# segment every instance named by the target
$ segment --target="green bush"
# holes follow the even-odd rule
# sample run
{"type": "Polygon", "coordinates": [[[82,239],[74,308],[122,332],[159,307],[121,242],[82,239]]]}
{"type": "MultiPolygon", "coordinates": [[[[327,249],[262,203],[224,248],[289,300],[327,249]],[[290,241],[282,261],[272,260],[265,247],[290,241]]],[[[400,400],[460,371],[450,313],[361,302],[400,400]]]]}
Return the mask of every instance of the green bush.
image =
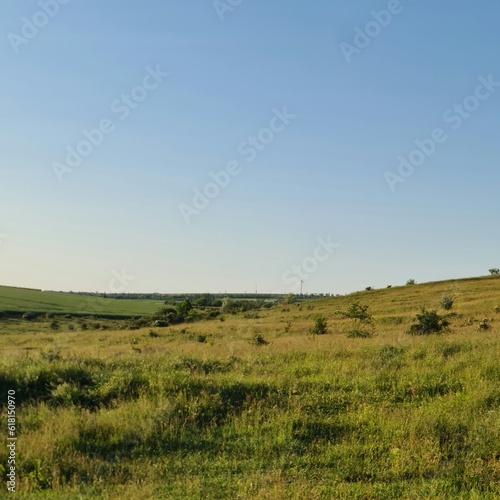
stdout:
{"type": "Polygon", "coordinates": [[[409,334],[420,335],[425,335],[435,333],[439,333],[449,325],[448,321],[442,317],[438,315],[436,311],[428,311],[424,308],[422,308],[421,313],[416,315],[414,319],[414,323],[408,331],[409,334]]]}
{"type": "MultiPolygon", "coordinates": [[[[180,313],[178,309],[168,306],[160,309],[150,317],[144,317],[134,321],[134,326],[142,327],[151,325],[158,327],[163,327],[175,324],[179,324],[185,322],[185,315],[180,313]]],[[[185,305],[179,308],[183,310],[189,306],[185,305]]]]}
{"type": "Polygon", "coordinates": [[[413,279],[409,279],[406,283],[406,285],[415,285],[416,283],[417,282],[413,279]]]}
{"type": "Polygon", "coordinates": [[[326,317],[320,315],[315,318],[313,327],[311,328],[310,332],[313,334],[320,335],[327,334],[328,332],[328,325],[326,317]]]}
{"type": "Polygon", "coordinates": [[[182,303],[178,304],[177,309],[178,315],[181,316],[186,316],[193,308],[190,298],[186,298],[182,303]]]}

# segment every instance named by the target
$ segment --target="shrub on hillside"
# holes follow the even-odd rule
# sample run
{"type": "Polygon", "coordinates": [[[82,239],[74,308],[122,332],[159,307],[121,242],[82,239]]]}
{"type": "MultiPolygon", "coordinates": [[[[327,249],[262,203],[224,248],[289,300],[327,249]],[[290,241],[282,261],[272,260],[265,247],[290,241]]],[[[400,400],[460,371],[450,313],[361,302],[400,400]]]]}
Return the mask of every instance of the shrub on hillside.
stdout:
{"type": "Polygon", "coordinates": [[[250,343],[254,345],[260,346],[264,345],[268,345],[269,343],[263,336],[262,334],[257,333],[256,332],[250,340],[250,343]]]}
{"type": "Polygon", "coordinates": [[[454,299],[448,296],[444,296],[441,300],[440,303],[441,307],[445,310],[449,310],[453,307],[454,301],[454,299]]]}
{"type": "Polygon", "coordinates": [[[317,335],[321,335],[329,333],[328,332],[328,325],[326,317],[320,315],[315,318],[314,323],[310,330],[310,333],[317,335]]]}
{"type": "Polygon", "coordinates": [[[425,335],[435,333],[440,333],[443,329],[447,327],[449,323],[446,319],[438,315],[436,311],[428,311],[424,308],[422,308],[421,313],[416,315],[414,319],[414,324],[410,328],[407,333],[415,335],[425,335]]]}
{"type": "Polygon", "coordinates": [[[489,272],[492,274],[490,275],[499,275],[500,273],[500,269],[498,268],[492,268],[490,270],[489,268],[489,272]]]}
{"type": "Polygon", "coordinates": [[[406,283],[406,285],[415,285],[416,283],[417,282],[413,279],[409,279],[406,283]]]}

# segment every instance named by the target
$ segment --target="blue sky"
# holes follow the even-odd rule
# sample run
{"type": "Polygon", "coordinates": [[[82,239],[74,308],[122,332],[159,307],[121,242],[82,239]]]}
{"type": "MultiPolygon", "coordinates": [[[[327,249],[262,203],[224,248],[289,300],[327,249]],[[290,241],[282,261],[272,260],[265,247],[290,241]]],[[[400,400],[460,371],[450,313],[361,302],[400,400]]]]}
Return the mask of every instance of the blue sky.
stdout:
{"type": "Polygon", "coordinates": [[[478,6],[464,0],[444,0],[436,4],[415,0],[319,2],[246,0],[231,8],[228,1],[150,2],[42,1],[6,2],[0,21],[0,196],[0,284],[59,290],[107,290],[115,273],[125,274],[122,291],[195,292],[295,291],[302,277],[305,292],[345,293],[369,286],[403,285],[410,277],[419,282],[487,274],[489,267],[500,267],[498,220],[500,86],[499,2],[485,0],[478,6]],[[408,159],[419,141],[429,139],[437,128],[446,139],[429,147],[422,163],[401,176],[399,156],[408,159]],[[226,187],[210,188],[211,174],[225,171],[229,162],[236,162],[238,170],[226,187]],[[83,131],[94,130],[104,119],[111,130],[87,150],[83,131]],[[91,151],[75,168],[65,164],[69,148],[91,151]],[[194,195],[207,189],[215,194],[201,210],[193,206],[194,195]],[[253,136],[259,140],[253,154],[241,154],[253,136]],[[271,122],[276,113],[294,116],[286,122],[271,122]],[[319,239],[337,244],[317,253],[319,239]]]}

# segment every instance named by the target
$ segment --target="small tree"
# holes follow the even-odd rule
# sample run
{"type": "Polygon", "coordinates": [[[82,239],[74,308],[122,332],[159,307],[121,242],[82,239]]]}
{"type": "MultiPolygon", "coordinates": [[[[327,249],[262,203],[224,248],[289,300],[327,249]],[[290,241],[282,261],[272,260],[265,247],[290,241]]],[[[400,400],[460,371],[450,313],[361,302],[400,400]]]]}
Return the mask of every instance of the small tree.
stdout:
{"type": "Polygon", "coordinates": [[[320,315],[315,318],[313,327],[311,328],[310,332],[313,334],[320,335],[327,334],[328,332],[328,325],[326,317],[320,315]]]}
{"type": "Polygon", "coordinates": [[[348,331],[347,335],[350,337],[370,337],[373,333],[373,317],[368,311],[369,305],[362,305],[358,302],[353,302],[346,311],[339,311],[336,313],[342,316],[353,320],[352,328],[348,331]]]}
{"type": "Polygon", "coordinates": [[[498,268],[492,268],[490,270],[489,268],[489,272],[492,274],[490,275],[499,275],[500,273],[500,269],[498,268]]]}
{"type": "Polygon", "coordinates": [[[441,300],[440,303],[441,307],[445,310],[449,310],[453,307],[454,301],[454,299],[448,296],[444,296],[441,300]]]}
{"type": "Polygon", "coordinates": [[[416,283],[414,279],[409,279],[406,283],[406,285],[415,285],[416,283]]]}

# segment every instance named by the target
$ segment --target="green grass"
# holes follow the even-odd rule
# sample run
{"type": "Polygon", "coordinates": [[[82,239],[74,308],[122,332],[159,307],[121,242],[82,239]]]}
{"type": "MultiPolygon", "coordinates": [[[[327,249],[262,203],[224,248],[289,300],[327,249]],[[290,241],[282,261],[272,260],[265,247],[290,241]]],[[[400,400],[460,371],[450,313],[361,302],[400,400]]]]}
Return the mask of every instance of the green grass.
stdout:
{"type": "MultiPolygon", "coordinates": [[[[4,355],[0,364],[0,392],[16,389],[18,409],[18,498],[28,498],[279,499],[495,499],[500,497],[500,316],[494,309],[500,302],[500,279],[486,278],[386,289],[296,305],[280,305],[251,317],[243,314],[181,326],[130,331],[63,331],[50,334],[4,329],[0,341],[4,355]],[[404,333],[421,307],[438,308],[443,293],[456,298],[452,311],[437,311],[448,316],[450,327],[440,335],[411,336],[404,333]],[[374,318],[374,335],[369,338],[348,338],[352,322],[335,314],[356,300],[367,305],[374,318]],[[329,334],[315,335],[308,333],[319,313],[328,319],[329,334]],[[485,317],[492,318],[490,330],[478,331],[477,324],[485,317]]],[[[6,449],[0,449],[0,467],[6,466],[6,449]]]]}
{"type": "Polygon", "coordinates": [[[83,315],[118,317],[129,317],[150,314],[154,312],[160,307],[161,303],[147,300],[108,299],[100,297],[94,297],[64,293],[33,290],[0,286],[0,313],[22,313],[26,312],[83,315]]]}

